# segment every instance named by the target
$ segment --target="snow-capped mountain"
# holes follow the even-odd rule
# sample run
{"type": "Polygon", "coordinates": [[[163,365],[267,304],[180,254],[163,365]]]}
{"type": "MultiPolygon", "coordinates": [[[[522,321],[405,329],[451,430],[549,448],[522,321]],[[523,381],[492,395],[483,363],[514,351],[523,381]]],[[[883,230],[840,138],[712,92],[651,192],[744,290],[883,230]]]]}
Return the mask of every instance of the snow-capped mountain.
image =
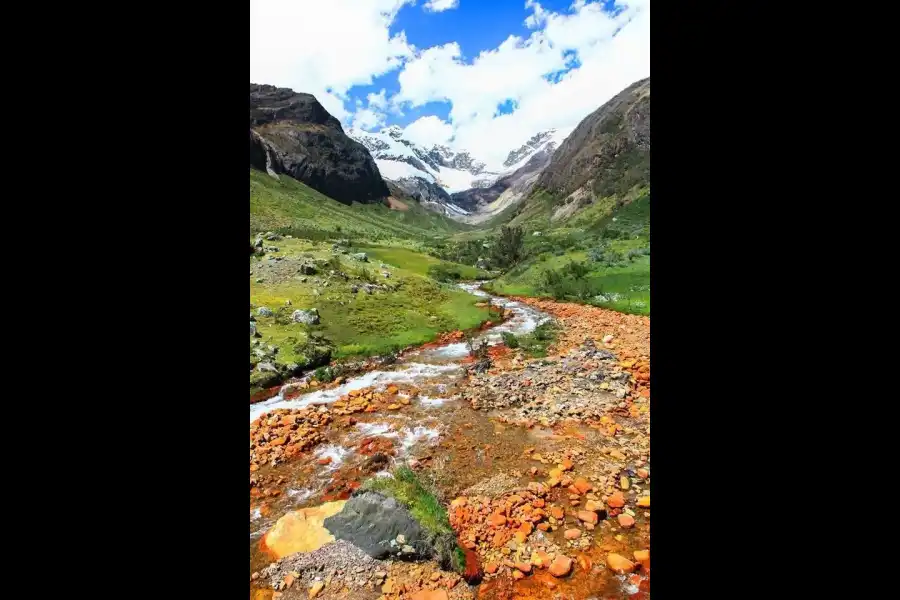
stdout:
{"type": "Polygon", "coordinates": [[[347,134],[367,148],[374,159],[383,178],[388,179],[426,207],[460,220],[469,220],[471,211],[461,207],[450,197],[469,190],[491,188],[500,180],[511,175],[523,167],[538,153],[551,154],[566,136],[554,129],[538,133],[517,149],[510,152],[501,170],[488,170],[484,163],[475,159],[467,150],[455,150],[445,145],[436,145],[430,148],[424,148],[404,138],[403,129],[397,126],[391,126],[376,132],[369,132],[354,128],[348,129],[347,134]]]}

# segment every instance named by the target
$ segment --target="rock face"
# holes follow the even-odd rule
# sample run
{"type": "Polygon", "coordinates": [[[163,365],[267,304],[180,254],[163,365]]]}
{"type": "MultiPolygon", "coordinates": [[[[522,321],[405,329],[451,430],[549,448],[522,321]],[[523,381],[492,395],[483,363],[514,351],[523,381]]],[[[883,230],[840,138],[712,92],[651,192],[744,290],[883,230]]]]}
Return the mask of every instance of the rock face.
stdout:
{"type": "Polygon", "coordinates": [[[591,202],[594,198],[623,195],[637,184],[649,184],[650,170],[650,77],[631,85],[584,119],[563,142],[537,180],[535,187],[546,190],[566,204],[578,203],[566,214],[573,214],[580,206],[591,202]]]}
{"type": "Polygon", "coordinates": [[[452,202],[469,213],[468,217],[460,217],[459,220],[471,223],[483,222],[497,215],[509,207],[518,204],[528,196],[543,171],[549,164],[556,148],[555,141],[549,141],[524,164],[512,173],[502,177],[489,187],[471,189],[450,195],[452,202]]]}
{"type": "Polygon", "coordinates": [[[284,173],[336,200],[348,204],[355,201],[366,203],[377,202],[388,196],[389,192],[374,161],[366,148],[346,135],[337,119],[330,115],[312,95],[295,92],[289,89],[251,83],[249,92],[250,140],[250,165],[271,174],[284,173]]]}
{"type": "Polygon", "coordinates": [[[316,550],[326,544],[334,541],[335,537],[329,532],[323,524],[325,520],[343,509],[346,501],[335,501],[318,506],[290,512],[281,517],[264,537],[263,542],[265,549],[278,558],[299,552],[310,552],[316,550]]]}
{"type": "Polygon", "coordinates": [[[370,556],[378,559],[393,555],[411,558],[430,558],[433,554],[433,548],[426,533],[405,507],[394,499],[375,492],[367,491],[352,497],[347,501],[341,512],[325,520],[325,526],[335,537],[349,542],[363,550],[370,556]],[[403,544],[397,543],[397,536],[402,536],[403,544]],[[404,548],[413,552],[403,552],[404,548]]]}

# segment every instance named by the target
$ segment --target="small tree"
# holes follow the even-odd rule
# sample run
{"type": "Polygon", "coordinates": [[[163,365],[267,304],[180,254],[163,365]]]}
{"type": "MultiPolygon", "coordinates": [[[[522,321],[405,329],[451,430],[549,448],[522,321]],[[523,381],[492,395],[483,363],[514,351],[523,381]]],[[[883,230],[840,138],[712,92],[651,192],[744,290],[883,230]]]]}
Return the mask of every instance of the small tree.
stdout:
{"type": "Polygon", "coordinates": [[[523,231],[521,227],[514,227],[502,226],[500,235],[493,247],[493,259],[495,263],[504,267],[514,266],[521,260],[523,253],[523,231]]]}

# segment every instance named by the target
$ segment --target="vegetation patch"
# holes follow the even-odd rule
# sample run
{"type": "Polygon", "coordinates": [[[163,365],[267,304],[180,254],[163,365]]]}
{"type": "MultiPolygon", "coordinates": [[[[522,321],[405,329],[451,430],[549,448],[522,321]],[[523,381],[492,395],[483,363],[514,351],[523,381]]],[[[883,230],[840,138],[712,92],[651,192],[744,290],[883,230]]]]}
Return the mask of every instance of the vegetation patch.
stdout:
{"type": "Polygon", "coordinates": [[[375,491],[393,498],[408,508],[412,516],[427,533],[438,555],[437,559],[443,565],[449,565],[458,572],[463,573],[465,566],[464,551],[457,545],[455,533],[450,524],[447,512],[431,487],[427,485],[408,466],[401,466],[392,471],[392,477],[377,477],[369,479],[363,485],[361,489],[375,491]]]}

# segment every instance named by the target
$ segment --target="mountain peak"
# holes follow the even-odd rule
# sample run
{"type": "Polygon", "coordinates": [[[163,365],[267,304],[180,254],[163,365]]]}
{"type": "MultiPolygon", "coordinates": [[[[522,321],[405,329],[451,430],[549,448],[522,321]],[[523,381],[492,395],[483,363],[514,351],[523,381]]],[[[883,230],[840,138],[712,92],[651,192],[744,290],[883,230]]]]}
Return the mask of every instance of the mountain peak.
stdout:
{"type": "Polygon", "coordinates": [[[503,162],[504,167],[509,168],[523,160],[527,156],[531,155],[543,145],[552,139],[558,130],[550,129],[545,131],[537,133],[528,140],[519,148],[509,152],[507,159],[503,162]]]}

